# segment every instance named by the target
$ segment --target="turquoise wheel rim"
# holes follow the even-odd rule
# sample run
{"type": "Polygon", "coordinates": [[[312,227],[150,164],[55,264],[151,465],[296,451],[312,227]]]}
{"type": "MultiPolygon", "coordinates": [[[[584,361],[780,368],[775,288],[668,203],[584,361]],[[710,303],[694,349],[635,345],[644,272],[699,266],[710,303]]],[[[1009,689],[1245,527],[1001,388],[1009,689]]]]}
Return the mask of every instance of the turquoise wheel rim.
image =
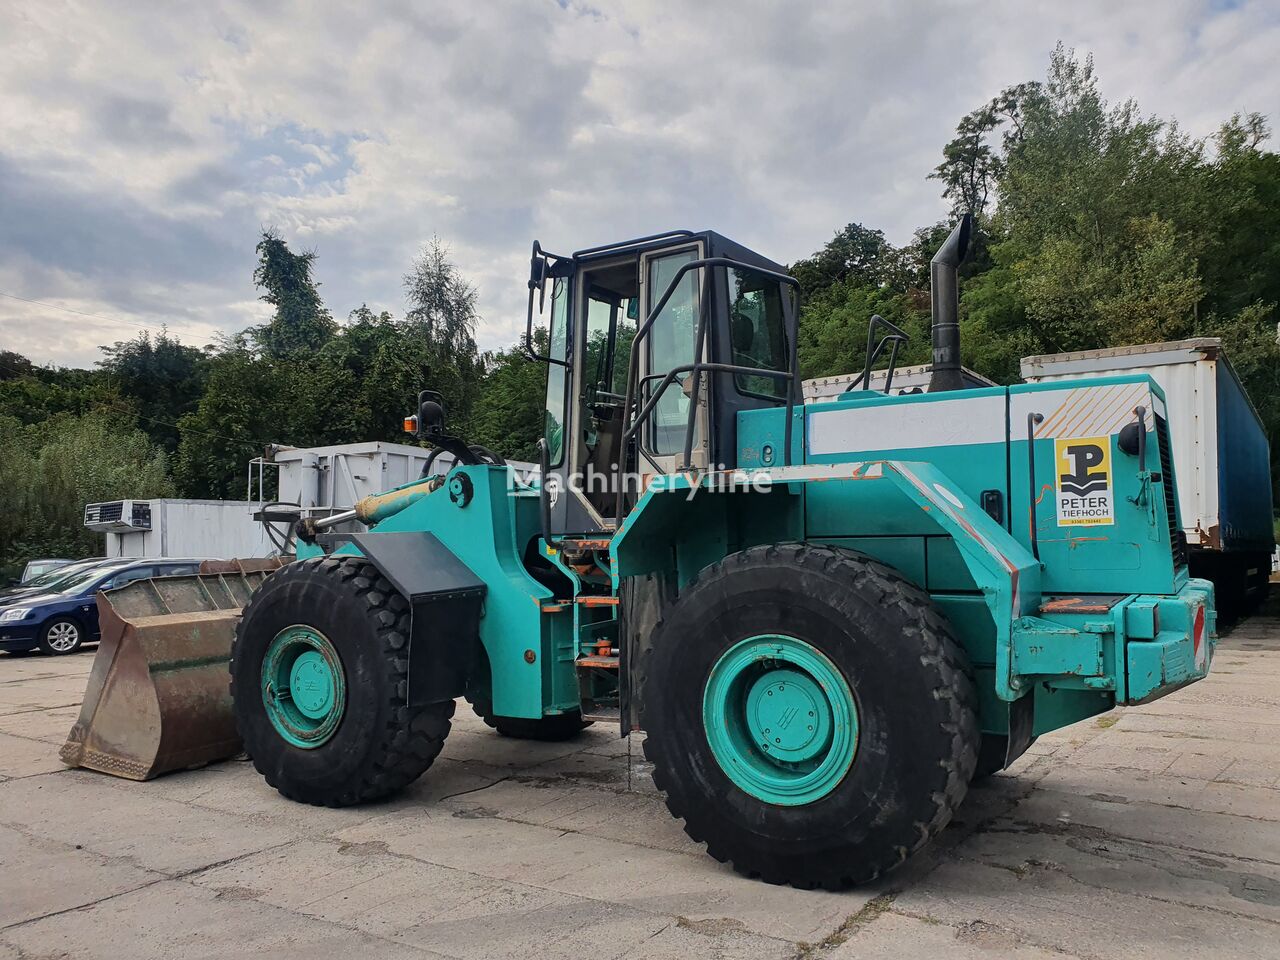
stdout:
{"type": "Polygon", "coordinates": [[[809,643],[790,636],[770,634],[743,639],[723,653],[712,668],[703,695],[703,721],[708,743],[719,766],[738,788],[761,801],[782,806],[797,806],[815,802],[833,791],[852,767],[858,745],[858,714],[852,690],[842,674],[826,656],[809,643]]]}
{"type": "Polygon", "coordinates": [[[263,702],[269,719],[277,733],[290,744],[305,749],[320,747],[331,738],[340,724],[346,703],[345,675],[340,658],[328,638],[314,628],[306,625],[294,625],[283,630],[273,638],[265,655],[261,677],[263,702]]]}

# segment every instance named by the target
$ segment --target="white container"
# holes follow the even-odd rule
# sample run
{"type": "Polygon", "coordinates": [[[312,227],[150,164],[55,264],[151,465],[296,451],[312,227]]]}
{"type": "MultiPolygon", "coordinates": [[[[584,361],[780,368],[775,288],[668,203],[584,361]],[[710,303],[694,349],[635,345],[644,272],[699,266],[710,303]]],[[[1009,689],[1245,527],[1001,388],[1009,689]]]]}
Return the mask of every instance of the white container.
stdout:
{"type": "MultiPolygon", "coordinates": [[[[805,380],[802,384],[802,395],[805,403],[812,403],[837,398],[847,390],[849,385],[861,375],[860,371],[855,373],[805,380]]],[[[931,374],[931,364],[921,364],[895,368],[889,391],[894,395],[923,392],[927,391],[931,374]]],[[[994,382],[971,370],[962,367],[961,372],[966,388],[990,386],[996,386],[994,382]]],[[[878,392],[883,392],[887,370],[871,371],[870,390],[878,392]]]]}
{"type": "Polygon", "coordinates": [[[254,503],[239,501],[177,499],[156,499],[148,501],[118,501],[87,505],[85,526],[105,532],[104,556],[134,558],[165,557],[223,559],[266,557],[276,553],[262,525],[253,519],[254,503]],[[134,509],[121,511],[124,516],[141,516],[140,505],[149,506],[149,524],[107,526],[93,518],[114,514],[116,504],[128,504],[134,509]]]}
{"type": "Polygon", "coordinates": [[[1265,428],[1226,357],[1218,338],[1200,338],[1181,341],[1029,357],[1021,361],[1021,374],[1029,383],[1145,372],[1155,380],[1165,394],[1182,525],[1193,550],[1271,554],[1273,541],[1269,447],[1265,428]]]}
{"type": "MultiPolygon", "coordinates": [[[[254,459],[249,466],[249,498],[262,505],[263,471],[274,466],[279,469],[278,502],[299,505],[303,516],[321,517],[348,510],[364,497],[384,492],[419,478],[430,451],[419,446],[378,441],[310,448],[276,447],[267,459],[254,459]]],[[[433,461],[431,474],[442,475],[454,464],[452,455],[442,452],[433,461]]],[[[531,463],[508,461],[525,480],[537,473],[537,466],[531,463]]]]}

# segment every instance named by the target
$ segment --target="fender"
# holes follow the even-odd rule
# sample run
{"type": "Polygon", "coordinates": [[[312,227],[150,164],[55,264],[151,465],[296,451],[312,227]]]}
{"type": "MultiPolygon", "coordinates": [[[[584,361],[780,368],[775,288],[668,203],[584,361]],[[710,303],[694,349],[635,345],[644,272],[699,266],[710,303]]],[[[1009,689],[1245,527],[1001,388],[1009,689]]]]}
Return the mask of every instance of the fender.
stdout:
{"type": "MultiPolygon", "coordinates": [[[[1002,701],[1017,701],[1029,686],[1013,669],[1013,627],[1018,618],[1036,611],[1040,601],[1040,565],[1028,551],[931,463],[882,460],[852,463],[713,472],[696,477],[689,473],[656,476],[614,538],[610,550],[615,580],[670,567],[671,548],[679,537],[672,530],[709,540],[710,552],[730,552],[762,543],[805,539],[803,497],[810,484],[838,482],[853,505],[861,500],[881,510],[886,488],[891,488],[902,511],[924,511],[932,525],[952,538],[991,612],[996,632],[995,693],[1002,701]]],[[[690,577],[684,568],[675,571],[682,586],[690,577]]]]}
{"type": "Polygon", "coordinates": [[[461,697],[480,651],[478,633],[486,585],[435,535],[425,530],[377,533],[321,534],[316,540],[327,547],[345,540],[376,567],[411,605],[411,634],[408,647],[407,703],[412,706],[461,697]],[[471,643],[458,643],[457,638],[475,638],[471,643]]]}

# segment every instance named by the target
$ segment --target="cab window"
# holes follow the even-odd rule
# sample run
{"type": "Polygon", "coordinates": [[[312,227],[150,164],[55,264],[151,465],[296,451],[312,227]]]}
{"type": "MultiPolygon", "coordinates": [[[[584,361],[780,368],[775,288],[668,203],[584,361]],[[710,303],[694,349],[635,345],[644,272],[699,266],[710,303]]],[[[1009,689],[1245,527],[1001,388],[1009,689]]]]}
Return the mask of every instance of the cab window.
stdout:
{"type": "MultiPolygon", "coordinates": [[[[566,404],[566,367],[560,363],[549,363],[543,433],[548,445],[550,466],[558,466],[563,459],[566,404]]],[[[565,278],[556,278],[553,286],[548,337],[549,357],[564,362],[567,358],[567,284],[565,278]]]]}
{"type": "MultiPolygon", "coordinates": [[[[695,363],[695,343],[698,308],[699,271],[691,270],[684,274],[649,333],[649,366],[651,374],[665,374],[673,368],[695,363]]],[[[674,383],[667,388],[654,408],[649,427],[650,449],[659,456],[683,452],[691,399],[685,390],[691,383],[690,373],[679,374],[674,383]]],[[[696,259],[695,250],[686,250],[650,260],[648,274],[648,299],[655,307],[681,266],[696,259]]],[[[700,424],[695,422],[694,447],[699,445],[700,424]]],[[[648,388],[655,391],[661,382],[655,379],[648,388]]]]}
{"type": "MultiPolygon", "coordinates": [[[[783,372],[789,368],[789,355],[785,325],[782,286],[776,280],[751,271],[729,268],[725,270],[727,277],[731,345],[734,364],[783,372]]],[[[757,375],[738,373],[735,377],[735,384],[739,392],[768,399],[786,399],[788,381],[757,375]]]]}

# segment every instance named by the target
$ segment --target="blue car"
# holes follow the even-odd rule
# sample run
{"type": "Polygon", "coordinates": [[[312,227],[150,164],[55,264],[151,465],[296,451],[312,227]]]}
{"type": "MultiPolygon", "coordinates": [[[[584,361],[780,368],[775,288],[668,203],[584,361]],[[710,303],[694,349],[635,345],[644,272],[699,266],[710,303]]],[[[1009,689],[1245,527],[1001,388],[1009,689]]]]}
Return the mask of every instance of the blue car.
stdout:
{"type": "Polygon", "coordinates": [[[14,597],[0,602],[0,650],[16,651],[38,649],[52,655],[64,655],[76,652],[84,643],[97,641],[100,635],[96,599],[97,591],[113,589],[140,579],[197,573],[201,561],[197,559],[134,558],[115,561],[107,561],[88,567],[69,579],[61,580],[46,591],[14,597]]]}

